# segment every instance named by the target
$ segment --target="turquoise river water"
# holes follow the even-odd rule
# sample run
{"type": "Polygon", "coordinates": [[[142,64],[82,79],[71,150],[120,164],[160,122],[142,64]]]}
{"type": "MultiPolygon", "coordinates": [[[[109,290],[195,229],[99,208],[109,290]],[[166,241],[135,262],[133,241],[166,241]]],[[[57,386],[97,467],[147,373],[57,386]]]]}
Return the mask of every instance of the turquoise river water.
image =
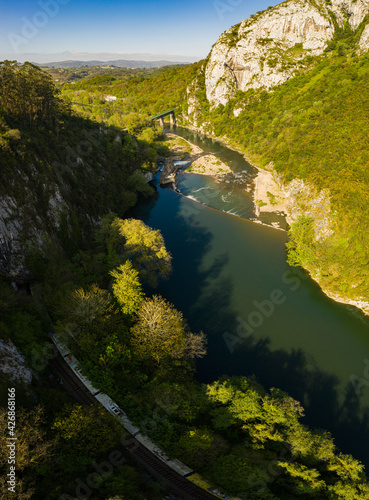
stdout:
{"type": "MultiPolygon", "coordinates": [[[[208,337],[208,355],[198,362],[198,379],[208,383],[224,374],[253,376],[266,387],[279,387],[301,402],[306,412],[303,422],[313,427],[326,429],[331,432],[339,449],[360,459],[369,467],[369,321],[358,310],[335,302],[325,296],[317,284],[303,272],[286,264],[285,244],[287,237],[285,232],[250,221],[255,218],[251,196],[248,190],[256,171],[246,162],[242,155],[208,138],[178,127],[176,132],[206,150],[218,154],[222,161],[226,161],[234,172],[225,182],[218,184],[208,177],[189,173],[180,175],[178,185],[185,197],[169,189],[160,188],[156,179],[157,196],[140,202],[130,215],[142,219],[150,226],[161,230],[173,258],[173,272],[169,280],[161,284],[158,291],[182,311],[193,331],[204,331],[208,337]],[[198,204],[194,200],[204,203],[221,211],[198,204]]],[[[264,217],[264,222],[282,222],[281,216],[264,217]]]]}

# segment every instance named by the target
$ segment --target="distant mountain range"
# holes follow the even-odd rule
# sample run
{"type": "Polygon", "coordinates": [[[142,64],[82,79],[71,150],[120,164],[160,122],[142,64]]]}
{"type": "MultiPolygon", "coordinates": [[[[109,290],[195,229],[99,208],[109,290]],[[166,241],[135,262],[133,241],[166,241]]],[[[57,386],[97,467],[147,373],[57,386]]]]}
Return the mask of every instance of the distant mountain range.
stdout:
{"type": "Polygon", "coordinates": [[[153,61],[131,60],[120,60],[102,61],[94,60],[86,61],[82,61],[68,60],[56,62],[42,63],[33,63],[42,67],[65,68],[72,68],[74,67],[79,68],[85,66],[91,67],[94,66],[103,66],[101,67],[111,66],[131,68],[154,68],[171,65],[177,65],[190,64],[190,62],[178,62],[165,60],[153,61]]]}

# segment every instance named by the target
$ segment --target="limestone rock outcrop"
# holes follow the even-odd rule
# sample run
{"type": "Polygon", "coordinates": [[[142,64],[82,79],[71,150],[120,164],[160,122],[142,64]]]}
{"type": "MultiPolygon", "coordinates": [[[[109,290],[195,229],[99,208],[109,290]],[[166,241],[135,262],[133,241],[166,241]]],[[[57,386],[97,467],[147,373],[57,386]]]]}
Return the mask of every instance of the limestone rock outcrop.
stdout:
{"type": "Polygon", "coordinates": [[[9,339],[6,343],[4,340],[0,340],[0,372],[2,377],[14,382],[22,382],[26,384],[30,384],[32,380],[32,374],[27,366],[23,355],[9,339]]]}
{"type": "Polygon", "coordinates": [[[320,2],[327,4],[327,7],[331,9],[334,14],[341,25],[343,24],[344,19],[347,19],[350,26],[354,31],[358,27],[363,20],[365,16],[369,13],[369,0],[331,0],[331,2],[320,2]]]}
{"type": "MultiPolygon", "coordinates": [[[[205,68],[206,97],[212,106],[225,105],[235,94],[239,90],[243,91],[261,88],[269,89],[283,83],[294,75],[297,69],[304,66],[306,56],[317,56],[323,53],[335,33],[335,25],[342,26],[346,20],[354,31],[369,12],[369,0],[318,0],[314,1],[289,0],[270,8],[253,16],[223,33],[213,47],[205,68]]],[[[365,29],[360,46],[363,50],[369,47],[369,31],[365,29]]]]}
{"type": "Polygon", "coordinates": [[[23,194],[24,198],[23,204],[13,196],[0,196],[0,271],[4,272],[10,276],[28,280],[29,275],[24,263],[25,255],[27,250],[21,242],[27,241],[27,245],[35,250],[39,250],[43,247],[46,228],[54,231],[58,230],[62,213],[67,206],[56,184],[40,187],[44,196],[48,200],[43,212],[39,209],[40,204],[37,197],[39,194],[28,188],[29,178],[22,172],[18,170],[18,178],[24,182],[23,194]]]}
{"type": "Polygon", "coordinates": [[[362,52],[365,52],[369,50],[369,24],[365,27],[359,42],[359,47],[362,52]]]}

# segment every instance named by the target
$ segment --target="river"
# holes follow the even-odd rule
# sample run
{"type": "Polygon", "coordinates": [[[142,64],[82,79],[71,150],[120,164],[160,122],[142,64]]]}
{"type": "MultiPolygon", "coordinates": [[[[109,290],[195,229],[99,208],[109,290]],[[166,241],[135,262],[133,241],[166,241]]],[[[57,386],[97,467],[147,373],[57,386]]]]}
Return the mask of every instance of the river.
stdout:
{"type": "Polygon", "coordinates": [[[168,281],[161,283],[158,291],[182,311],[193,332],[204,331],[208,338],[208,355],[197,363],[199,381],[209,382],[223,375],[254,375],[258,381],[266,387],[279,387],[301,402],[306,412],[303,422],[313,427],[330,430],[340,451],[352,454],[369,466],[369,321],[356,309],[334,302],[323,294],[318,285],[303,272],[290,267],[286,262],[285,244],[287,237],[285,232],[247,220],[254,217],[251,195],[244,190],[238,180],[244,178],[246,184],[255,172],[240,154],[210,139],[178,127],[176,132],[207,151],[216,152],[222,161],[226,161],[235,173],[234,180],[225,185],[218,185],[207,177],[194,174],[184,174],[179,180],[179,186],[186,195],[238,216],[208,208],[170,190],[157,187],[156,197],[141,201],[130,215],[141,219],[150,226],[161,230],[173,258],[173,273],[168,281]],[[209,191],[204,200],[200,194],[209,191]]]}

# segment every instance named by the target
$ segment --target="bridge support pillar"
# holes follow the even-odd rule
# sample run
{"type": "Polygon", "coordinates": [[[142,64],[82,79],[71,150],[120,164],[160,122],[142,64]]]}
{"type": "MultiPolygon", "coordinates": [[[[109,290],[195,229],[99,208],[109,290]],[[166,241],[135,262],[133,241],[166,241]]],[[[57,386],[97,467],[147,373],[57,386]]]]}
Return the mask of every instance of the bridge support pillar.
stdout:
{"type": "Polygon", "coordinates": [[[159,119],[160,123],[160,124],[164,130],[165,126],[164,117],[163,117],[159,119]]]}
{"type": "Polygon", "coordinates": [[[175,114],[173,111],[170,115],[170,124],[174,126],[176,126],[176,121],[175,114]]]}

